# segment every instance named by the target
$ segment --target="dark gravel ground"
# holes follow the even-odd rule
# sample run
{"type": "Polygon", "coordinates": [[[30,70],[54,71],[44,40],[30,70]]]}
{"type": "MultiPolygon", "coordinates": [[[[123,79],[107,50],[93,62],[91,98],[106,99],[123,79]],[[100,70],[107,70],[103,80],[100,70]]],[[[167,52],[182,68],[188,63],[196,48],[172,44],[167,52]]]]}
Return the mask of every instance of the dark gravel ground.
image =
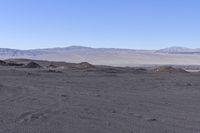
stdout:
{"type": "Polygon", "coordinates": [[[68,70],[63,72],[47,71],[44,69],[13,68],[15,67],[2,66],[0,69],[0,133],[200,133],[200,74],[182,73],[143,73],[125,72],[87,71],[72,71],[68,70]]]}

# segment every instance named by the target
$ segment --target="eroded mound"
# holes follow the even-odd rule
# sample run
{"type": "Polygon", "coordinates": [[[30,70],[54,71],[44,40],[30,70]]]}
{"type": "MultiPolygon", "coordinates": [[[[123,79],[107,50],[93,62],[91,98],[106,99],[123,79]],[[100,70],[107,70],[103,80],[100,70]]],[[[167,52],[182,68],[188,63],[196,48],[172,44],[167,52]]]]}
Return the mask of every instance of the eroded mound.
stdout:
{"type": "Polygon", "coordinates": [[[95,68],[95,66],[87,62],[82,62],[80,63],[75,65],[76,68],[85,69],[91,68],[95,68]]]}
{"type": "Polygon", "coordinates": [[[157,68],[153,71],[157,72],[161,72],[174,73],[189,73],[183,69],[179,68],[175,68],[170,66],[162,66],[157,68]]]}
{"type": "Polygon", "coordinates": [[[51,64],[46,67],[49,69],[54,69],[58,67],[52,64],[51,64]]]}
{"type": "Polygon", "coordinates": [[[34,62],[31,62],[27,64],[26,67],[27,68],[40,68],[42,67],[38,64],[34,62]]]}

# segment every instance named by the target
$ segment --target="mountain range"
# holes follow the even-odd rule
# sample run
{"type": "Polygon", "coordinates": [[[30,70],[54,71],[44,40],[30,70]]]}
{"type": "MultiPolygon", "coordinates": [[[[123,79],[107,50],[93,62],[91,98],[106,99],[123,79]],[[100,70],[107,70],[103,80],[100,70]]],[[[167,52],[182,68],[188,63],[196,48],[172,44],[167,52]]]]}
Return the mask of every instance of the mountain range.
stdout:
{"type": "Polygon", "coordinates": [[[163,64],[184,65],[200,65],[200,48],[194,49],[179,47],[174,47],[166,48],[158,50],[143,50],[129,49],[107,48],[95,48],[79,46],[69,46],[71,47],[59,48],[36,49],[28,50],[23,50],[3,48],[0,48],[0,58],[2,59],[17,58],[25,58],[42,60],[59,61],[72,62],[76,63],[81,62],[89,62],[93,64],[100,65],[126,66],[145,65],[150,65],[148,64],[155,65],[163,64]]]}
{"type": "Polygon", "coordinates": [[[176,54],[200,54],[200,48],[193,49],[181,47],[172,47],[168,48],[162,49],[156,51],[156,52],[161,53],[176,54]]]}

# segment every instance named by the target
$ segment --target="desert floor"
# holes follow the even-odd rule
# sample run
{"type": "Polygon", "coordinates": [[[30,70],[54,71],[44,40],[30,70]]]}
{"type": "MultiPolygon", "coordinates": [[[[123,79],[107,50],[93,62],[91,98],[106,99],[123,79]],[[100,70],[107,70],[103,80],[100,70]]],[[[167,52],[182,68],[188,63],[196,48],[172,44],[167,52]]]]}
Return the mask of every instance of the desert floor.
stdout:
{"type": "Polygon", "coordinates": [[[7,66],[0,66],[0,133],[196,133],[200,132],[200,74],[196,73],[168,73],[118,72],[96,71],[68,70],[61,72],[51,71],[41,68],[37,68],[33,69],[7,66]]]}

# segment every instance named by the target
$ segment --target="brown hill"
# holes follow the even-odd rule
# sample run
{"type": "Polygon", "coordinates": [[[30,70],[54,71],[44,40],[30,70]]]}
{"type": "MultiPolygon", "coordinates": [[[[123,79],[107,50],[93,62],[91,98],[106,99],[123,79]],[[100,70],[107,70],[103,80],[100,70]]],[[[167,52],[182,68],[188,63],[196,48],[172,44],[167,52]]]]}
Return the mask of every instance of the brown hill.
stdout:
{"type": "Polygon", "coordinates": [[[153,71],[156,72],[161,72],[174,73],[189,73],[183,69],[179,68],[175,68],[170,66],[161,66],[157,68],[153,71]]]}

